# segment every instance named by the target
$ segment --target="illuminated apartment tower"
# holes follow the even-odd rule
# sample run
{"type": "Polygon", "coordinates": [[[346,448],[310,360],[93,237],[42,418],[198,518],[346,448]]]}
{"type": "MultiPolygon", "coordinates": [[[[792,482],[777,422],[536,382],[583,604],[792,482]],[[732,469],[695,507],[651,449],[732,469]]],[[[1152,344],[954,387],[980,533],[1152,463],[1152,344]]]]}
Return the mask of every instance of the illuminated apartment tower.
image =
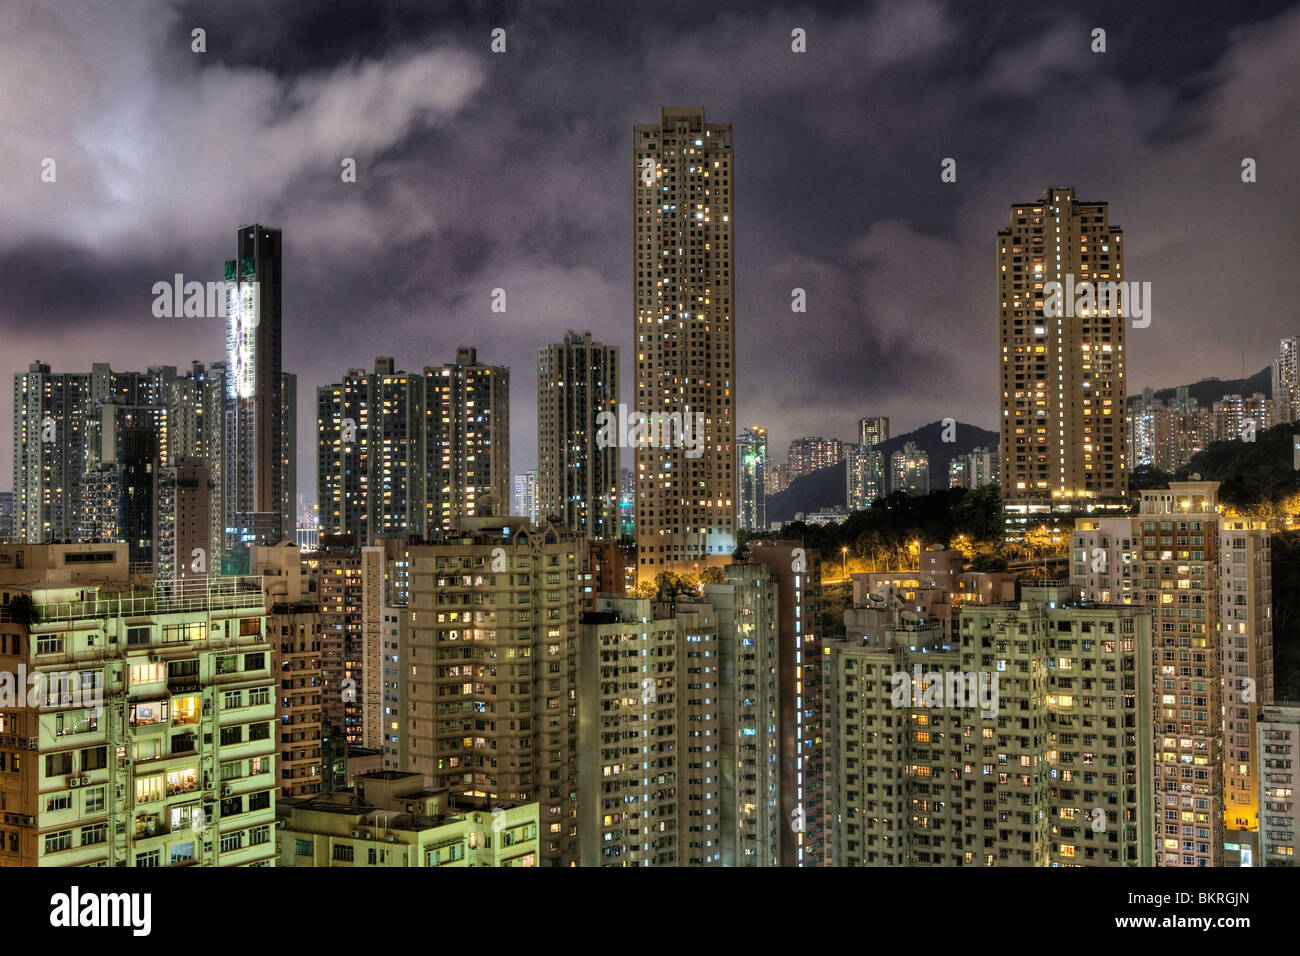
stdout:
{"type": "Polygon", "coordinates": [[[1300,829],[1300,804],[1294,800],[1295,790],[1300,787],[1300,761],[1294,760],[1300,741],[1300,706],[1289,704],[1261,705],[1257,729],[1257,751],[1259,755],[1258,800],[1260,808],[1260,822],[1256,866],[1296,866],[1295,852],[1297,833],[1300,829]]]}
{"type": "Polygon", "coordinates": [[[317,575],[305,569],[297,546],[284,542],[277,546],[253,548],[251,562],[253,573],[261,575],[267,606],[267,621],[272,671],[276,679],[275,698],[278,798],[311,796],[322,792],[324,778],[321,771],[322,709],[321,609],[317,575]]]}
{"type": "Polygon", "coordinates": [[[999,357],[1001,372],[1001,486],[1009,534],[1048,511],[1123,504],[1127,491],[1125,404],[1125,321],[1116,307],[1075,309],[1062,292],[1062,317],[1044,316],[1045,284],[1116,282],[1124,279],[1122,233],[1108,222],[1108,204],[1078,202],[1071,187],[1046,187],[1039,202],[1012,205],[1009,227],[998,232],[999,357]]]}
{"type": "Polygon", "coordinates": [[[482,514],[481,501],[486,497],[493,499],[491,514],[504,515],[510,506],[509,437],[509,368],[479,364],[474,348],[460,347],[454,364],[424,368],[426,431],[426,531],[451,528],[457,519],[482,514]]]}
{"type": "Polygon", "coordinates": [[[704,689],[717,686],[718,648],[717,620],[710,606],[671,609],[644,599],[599,597],[594,611],[584,614],[581,625],[578,679],[578,830],[581,866],[712,866],[720,863],[722,827],[718,701],[704,689]]]}
{"type": "Polygon", "coordinates": [[[738,435],[737,443],[739,464],[739,525],[742,530],[753,531],[767,531],[765,477],[768,462],[767,439],[766,429],[758,426],[750,426],[738,435]]]}
{"type": "Polygon", "coordinates": [[[1272,366],[1272,397],[1277,409],[1277,420],[1282,423],[1294,421],[1300,418],[1300,362],[1297,357],[1297,337],[1288,337],[1280,340],[1279,353],[1272,366]]]}
{"type": "Polygon", "coordinates": [[[636,488],[635,517],[639,572],[648,578],[672,566],[687,566],[734,553],[736,521],[734,265],[732,207],[732,131],[730,125],[706,124],[703,107],[663,108],[659,124],[635,125],[632,178],[635,201],[635,411],[647,414],[703,414],[703,454],[689,458],[684,447],[637,447],[635,455],[636,488]]]}
{"type": "Polygon", "coordinates": [[[595,342],[590,332],[569,332],[562,343],[548,345],[538,353],[538,469],[536,475],[536,509],[539,517],[557,517],[566,527],[594,538],[616,538],[620,536],[618,505],[619,447],[597,447],[597,417],[603,413],[618,415],[618,348],[595,342]]]}
{"type": "Polygon", "coordinates": [[[431,785],[507,801],[536,801],[541,804],[541,864],[550,867],[577,862],[576,679],[582,537],[552,522],[535,529],[522,517],[463,518],[441,543],[409,546],[410,604],[400,608],[403,674],[408,686],[408,770],[424,774],[431,785]]]}
{"type": "Polygon", "coordinates": [[[424,413],[424,377],[396,370],[392,357],[378,357],[371,373],[350,369],[340,382],[317,388],[317,479],[320,531],[325,534],[350,534],[361,544],[381,538],[423,534],[426,508],[425,446],[431,421],[424,413]]]}
{"type": "Polygon", "coordinates": [[[844,457],[844,445],[839,439],[829,439],[816,436],[799,438],[790,443],[787,455],[789,470],[789,477],[791,481],[799,477],[836,464],[844,457]]]}
{"type": "Polygon", "coordinates": [[[18,545],[0,548],[0,604],[8,605],[0,619],[0,670],[11,674],[76,675],[75,694],[54,693],[35,707],[10,699],[0,714],[0,751],[7,772],[0,774],[0,797],[5,809],[0,826],[0,866],[108,867],[269,866],[274,862],[276,729],[275,682],[265,624],[265,601],[260,580],[236,577],[136,586],[129,577],[127,544],[18,545]]]}
{"type": "Polygon", "coordinates": [[[787,822],[781,829],[781,866],[817,866],[824,865],[828,839],[824,780],[823,693],[825,671],[821,627],[820,557],[815,549],[802,547],[800,541],[750,541],[751,561],[766,566],[777,586],[780,695],[778,757],[781,819],[787,822]]]}
{"type": "Polygon", "coordinates": [[[890,436],[889,418],[885,416],[861,418],[858,423],[858,443],[864,446],[869,447],[888,440],[890,436]]]}
{"type": "Polygon", "coordinates": [[[1226,831],[1254,831],[1258,828],[1256,707],[1273,701],[1270,534],[1262,522],[1222,516],[1217,505],[1218,482],[1173,482],[1168,488],[1143,491],[1140,514],[1130,518],[1079,519],[1071,543],[1071,581],[1083,598],[1102,603],[1143,605],[1151,610],[1155,624],[1158,805],[1162,829],[1157,864],[1168,866],[1221,866],[1226,831]]]}
{"type": "Polygon", "coordinates": [[[281,231],[254,224],[238,229],[236,257],[225,262],[227,351],[226,388],[225,457],[223,479],[225,535],[224,558],[235,558],[230,567],[246,567],[248,547],[255,544],[276,544],[292,532],[293,502],[286,502],[284,377],[281,368],[281,231]]]}
{"type": "Polygon", "coordinates": [[[540,514],[538,508],[537,485],[537,471],[533,469],[514,475],[512,490],[512,502],[510,512],[512,516],[529,517],[535,525],[540,519],[540,514]]]}

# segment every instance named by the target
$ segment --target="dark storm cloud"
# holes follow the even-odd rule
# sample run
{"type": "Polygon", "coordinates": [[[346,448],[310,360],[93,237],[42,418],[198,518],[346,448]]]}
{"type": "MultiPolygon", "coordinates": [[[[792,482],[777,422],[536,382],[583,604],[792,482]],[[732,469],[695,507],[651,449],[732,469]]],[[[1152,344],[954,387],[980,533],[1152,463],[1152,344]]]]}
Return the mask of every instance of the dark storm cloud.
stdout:
{"type": "Polygon", "coordinates": [[[1240,11],[1213,2],[1060,4],[918,2],[893,4],[655,3],[407,3],[41,5],[22,1],[0,10],[0,140],[8,144],[0,186],[0,315],[12,372],[39,356],[64,371],[106,360],[121,368],[221,357],[220,324],[154,320],[148,313],[153,281],[216,278],[238,225],[257,220],[286,230],[284,367],[299,374],[300,488],[313,489],[311,389],[386,354],[411,371],[451,359],[458,344],[477,345],[481,360],[512,366],[512,470],[534,466],[536,351],[574,327],[623,348],[626,398],[631,342],[631,125],[656,121],[660,105],[704,104],[709,120],[734,124],[739,422],[768,426],[776,456],[800,433],[851,436],[857,416],[886,413],[900,431],[946,415],[991,427],[996,409],[994,238],[1013,202],[1035,199],[1045,184],[1075,184],[1082,198],[1109,200],[1113,222],[1125,227],[1129,278],[1153,281],[1154,324],[1129,335],[1129,372],[1133,389],[1239,372],[1244,348],[1252,372],[1296,323],[1287,282],[1295,249],[1298,15],[1279,1],[1240,11]],[[1260,160],[1260,184],[1240,183],[1241,157],[1260,160]],[[58,184],[40,183],[39,162],[58,158],[58,184]],[[958,183],[940,183],[939,160],[958,159],[958,183]],[[790,29],[806,29],[809,53],[790,53],[790,29]],[[507,29],[508,53],[489,53],[489,32],[507,29]],[[1089,32],[1107,29],[1108,53],[1089,52],[1089,32]],[[207,30],[207,54],[189,52],[193,27],[207,30]],[[342,158],[357,159],[358,183],[340,182],[342,158]],[[791,289],[805,289],[808,312],[790,312],[791,289]],[[507,290],[508,312],[490,311],[495,288],[507,290]]]}

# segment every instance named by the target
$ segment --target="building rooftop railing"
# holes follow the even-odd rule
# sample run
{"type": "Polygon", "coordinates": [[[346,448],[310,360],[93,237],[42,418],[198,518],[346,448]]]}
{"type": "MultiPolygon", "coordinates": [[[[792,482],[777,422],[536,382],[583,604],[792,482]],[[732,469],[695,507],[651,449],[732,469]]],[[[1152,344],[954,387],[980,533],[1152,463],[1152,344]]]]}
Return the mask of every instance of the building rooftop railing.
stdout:
{"type": "Polygon", "coordinates": [[[119,592],[99,592],[95,598],[66,602],[35,603],[38,624],[88,618],[131,617],[263,607],[265,603],[260,577],[217,576],[212,578],[192,579],[170,582],[159,581],[152,589],[135,589],[119,592]]]}

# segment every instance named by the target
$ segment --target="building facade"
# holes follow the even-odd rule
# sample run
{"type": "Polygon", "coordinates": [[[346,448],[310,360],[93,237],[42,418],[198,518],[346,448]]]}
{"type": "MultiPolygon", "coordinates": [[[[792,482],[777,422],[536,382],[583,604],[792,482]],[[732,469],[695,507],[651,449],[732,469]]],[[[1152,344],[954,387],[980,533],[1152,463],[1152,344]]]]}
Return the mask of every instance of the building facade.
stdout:
{"type": "Polygon", "coordinates": [[[1124,506],[1128,475],[1125,412],[1126,390],[1126,313],[1138,303],[1112,296],[1103,304],[1099,295],[1083,299],[1084,284],[1125,282],[1122,230],[1109,222],[1107,203],[1078,201],[1071,186],[1047,186],[1039,201],[1012,205],[1009,225],[997,234],[1001,421],[1001,487],[1009,534],[1021,533],[1035,517],[1051,511],[1124,506]],[[1060,294],[1053,299],[1051,283],[1058,283],[1060,294]]]}
{"type": "Polygon", "coordinates": [[[598,420],[602,414],[617,416],[619,397],[619,348],[595,342],[590,332],[569,332],[562,343],[548,345],[538,353],[538,456],[536,478],[537,514],[557,518],[568,528],[599,538],[617,538],[621,535],[618,508],[619,478],[619,445],[598,442],[598,420]]]}
{"type": "Polygon", "coordinates": [[[719,562],[734,552],[737,532],[736,489],[735,363],[732,130],[729,125],[707,123],[703,107],[663,108],[659,123],[635,126],[633,134],[635,410],[646,414],[702,416],[701,455],[683,447],[639,446],[635,452],[635,526],[639,575],[649,580],[662,571],[709,561],[719,562]]]}

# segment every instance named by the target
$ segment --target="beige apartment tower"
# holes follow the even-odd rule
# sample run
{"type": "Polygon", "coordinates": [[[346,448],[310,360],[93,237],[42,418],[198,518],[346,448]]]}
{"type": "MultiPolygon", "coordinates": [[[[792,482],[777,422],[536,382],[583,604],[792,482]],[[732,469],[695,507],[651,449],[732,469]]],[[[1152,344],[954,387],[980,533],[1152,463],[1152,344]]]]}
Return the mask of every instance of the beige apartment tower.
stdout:
{"type": "Polygon", "coordinates": [[[1261,521],[1223,516],[1218,505],[1218,482],[1172,482],[1167,489],[1143,490],[1138,516],[1079,520],[1071,542],[1071,579],[1078,595],[1088,601],[1141,606],[1152,615],[1156,653],[1156,748],[1161,834],[1158,865],[1192,867],[1223,865],[1226,831],[1256,832],[1259,826],[1257,708],[1273,702],[1270,532],[1261,521]]]}
{"type": "Polygon", "coordinates": [[[1071,186],[1049,186],[1038,201],[1012,205],[1009,226],[998,233],[999,357],[1001,376],[1001,484],[1008,529],[1011,535],[1053,510],[1085,510],[1122,504],[1127,492],[1125,322],[1114,299],[1101,308],[1078,299],[1085,282],[1096,292],[1099,284],[1124,281],[1122,230],[1109,224],[1107,203],[1078,201],[1071,186]],[[1061,283],[1060,308],[1055,308],[1049,283],[1061,283]]]}
{"type": "Polygon", "coordinates": [[[402,677],[407,683],[406,741],[408,770],[423,774],[429,785],[494,800],[540,803],[539,866],[571,865],[577,860],[576,729],[576,653],[581,597],[578,576],[585,539],[553,522],[534,529],[528,517],[465,518],[437,544],[409,545],[410,603],[393,611],[407,619],[400,623],[402,677]]]}
{"type": "Polygon", "coordinates": [[[1019,601],[962,607],[956,635],[948,639],[940,621],[904,623],[873,635],[829,642],[827,710],[828,763],[826,775],[832,823],[829,862],[838,866],[1151,866],[1155,843],[1151,692],[1151,618],[1140,608],[1073,605],[1064,582],[1023,588],[1019,601]]]}
{"type": "Polygon", "coordinates": [[[732,126],[706,123],[703,107],[664,107],[659,124],[635,125],[632,175],[634,197],[635,411],[649,415],[692,417],[704,434],[696,449],[670,439],[639,444],[635,454],[635,515],[639,573],[649,579],[665,569],[719,564],[735,550],[736,529],[734,261],[732,199],[732,126]]]}

